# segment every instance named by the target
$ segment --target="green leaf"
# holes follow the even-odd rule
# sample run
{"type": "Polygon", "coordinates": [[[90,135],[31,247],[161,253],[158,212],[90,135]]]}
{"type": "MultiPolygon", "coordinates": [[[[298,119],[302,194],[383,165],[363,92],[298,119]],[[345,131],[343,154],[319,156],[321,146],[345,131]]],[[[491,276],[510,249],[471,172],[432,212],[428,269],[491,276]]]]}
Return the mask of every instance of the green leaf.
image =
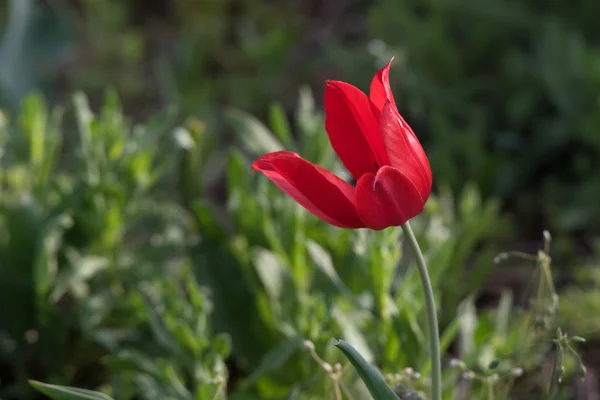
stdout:
{"type": "Polygon", "coordinates": [[[385,381],[381,374],[363,358],[361,354],[350,344],[342,340],[331,339],[333,344],[340,349],[349,360],[357,371],[372,396],[376,400],[399,400],[399,398],[392,389],[385,381]]]}
{"type": "Polygon", "coordinates": [[[496,324],[495,329],[495,334],[499,337],[503,339],[507,336],[509,329],[509,321],[510,321],[513,302],[512,292],[508,290],[504,290],[502,293],[499,305],[496,312],[496,316],[495,320],[496,324]]]}
{"type": "Polygon", "coordinates": [[[196,218],[199,230],[200,230],[208,237],[210,237],[216,240],[224,240],[227,236],[227,234],[217,217],[214,207],[210,202],[203,198],[192,200],[191,208],[196,218]]]}
{"type": "Polygon", "coordinates": [[[357,304],[357,300],[338,275],[334,267],[330,254],[318,244],[311,240],[306,240],[306,247],[311,258],[315,264],[331,281],[336,288],[345,296],[353,302],[357,304]]]}
{"type": "Polygon", "coordinates": [[[110,397],[102,393],[89,390],[82,389],[64,386],[53,385],[31,380],[28,382],[37,390],[54,400],[77,400],[81,399],[92,400],[115,400],[110,397]]]}
{"type": "Polygon", "coordinates": [[[463,301],[459,307],[457,319],[459,320],[459,330],[460,338],[459,342],[461,346],[459,354],[465,355],[471,355],[473,351],[475,351],[476,346],[475,339],[475,333],[479,322],[474,304],[473,298],[469,297],[463,301]]]}
{"type": "Polygon", "coordinates": [[[277,257],[273,252],[263,249],[255,249],[252,253],[253,264],[254,264],[257,274],[267,293],[272,300],[278,300],[283,292],[285,287],[285,283],[288,278],[288,272],[281,264],[277,257]]]}
{"type": "Polygon", "coordinates": [[[48,117],[47,109],[42,95],[38,93],[25,98],[20,118],[20,125],[22,131],[29,143],[29,163],[35,168],[40,168],[44,163],[47,138],[44,136],[48,133],[46,125],[48,117]]]}
{"type": "Polygon", "coordinates": [[[284,110],[282,106],[278,103],[275,103],[270,106],[269,111],[269,116],[271,128],[273,129],[273,132],[286,148],[290,148],[291,149],[294,145],[293,140],[291,134],[291,129],[284,110]]]}
{"type": "Polygon", "coordinates": [[[313,94],[309,86],[303,86],[300,90],[298,107],[296,113],[296,119],[300,132],[307,136],[314,136],[319,119],[316,114],[313,94]]]}
{"type": "Polygon", "coordinates": [[[92,160],[86,159],[93,156],[91,153],[92,145],[92,134],[91,125],[94,119],[94,116],[90,108],[87,96],[81,92],[78,92],[73,95],[73,100],[78,128],[80,136],[82,154],[88,162],[92,160]]]}
{"type": "Polygon", "coordinates": [[[392,318],[392,323],[396,335],[400,340],[404,348],[404,353],[410,360],[414,360],[418,359],[420,354],[422,354],[422,350],[426,344],[425,334],[421,329],[418,323],[418,315],[412,306],[405,306],[400,309],[398,314],[392,318]]]}
{"type": "Polygon", "coordinates": [[[284,400],[294,400],[298,397],[299,391],[297,388],[293,388],[290,392],[290,393],[286,395],[283,399],[284,400]]]}
{"type": "Polygon", "coordinates": [[[246,388],[267,373],[279,368],[300,348],[302,341],[299,337],[290,338],[285,340],[269,350],[262,359],[257,367],[243,383],[242,387],[246,388]]]}
{"type": "Polygon", "coordinates": [[[162,371],[157,362],[156,364],[151,357],[137,350],[133,350],[125,349],[107,357],[105,362],[109,369],[123,375],[131,371],[139,372],[147,375],[154,380],[159,381],[164,373],[162,371]]]}
{"type": "Polygon", "coordinates": [[[156,311],[154,306],[151,302],[147,293],[144,297],[144,303],[151,330],[157,342],[166,349],[172,352],[176,353],[179,351],[179,347],[171,332],[166,325],[166,324],[160,313],[156,311]]]}
{"type": "Polygon", "coordinates": [[[212,350],[216,352],[220,356],[224,358],[228,357],[231,353],[232,345],[231,339],[229,335],[225,333],[220,333],[215,336],[212,343],[212,350]]]}
{"type": "Polygon", "coordinates": [[[37,294],[43,299],[50,291],[55,282],[58,270],[58,253],[62,245],[63,235],[64,229],[72,226],[72,219],[67,215],[61,214],[50,221],[44,228],[43,236],[41,239],[41,249],[36,255],[34,267],[34,276],[37,294]]]}
{"type": "Polygon", "coordinates": [[[282,145],[268,128],[257,119],[250,114],[237,110],[229,110],[226,114],[226,118],[240,141],[246,150],[256,155],[259,155],[284,149],[282,145]]]}
{"type": "Polygon", "coordinates": [[[366,362],[374,361],[375,357],[367,342],[363,333],[356,322],[356,318],[343,312],[339,307],[333,307],[331,313],[333,318],[339,325],[342,333],[344,337],[352,342],[354,347],[362,353],[366,362]]]}

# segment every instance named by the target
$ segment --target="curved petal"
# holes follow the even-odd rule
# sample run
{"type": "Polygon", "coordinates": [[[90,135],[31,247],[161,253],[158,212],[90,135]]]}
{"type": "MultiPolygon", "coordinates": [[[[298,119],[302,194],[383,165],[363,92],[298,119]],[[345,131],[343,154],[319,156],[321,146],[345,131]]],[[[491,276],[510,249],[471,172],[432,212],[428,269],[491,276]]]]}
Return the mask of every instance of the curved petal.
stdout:
{"type": "MultiPolygon", "coordinates": [[[[372,80],[370,88],[370,99],[373,112],[378,121],[380,121],[383,109],[387,102],[390,102],[393,109],[397,111],[397,106],[389,82],[389,73],[392,61],[395,59],[392,57],[388,63],[380,70],[377,73],[372,80]]],[[[406,126],[408,130],[412,135],[416,137],[411,129],[400,114],[398,112],[396,116],[400,119],[401,125],[406,126]]],[[[392,158],[389,153],[389,149],[385,148],[388,150],[388,157],[392,158]]]]}
{"type": "Polygon", "coordinates": [[[325,94],[326,129],[333,148],[343,163],[357,181],[364,173],[375,173],[379,167],[388,164],[388,159],[379,130],[379,124],[372,111],[369,100],[365,94],[353,85],[338,81],[328,81],[326,85],[325,94]]]}
{"type": "Polygon", "coordinates": [[[296,153],[285,151],[279,151],[264,155],[255,161],[251,167],[262,172],[282,190],[317,217],[335,226],[346,228],[354,228],[365,227],[357,215],[354,203],[354,187],[332,173],[303,159],[296,153]]]}
{"type": "Polygon", "coordinates": [[[387,166],[380,169],[377,175],[369,174],[363,176],[358,182],[355,190],[356,206],[358,214],[361,219],[369,229],[380,230],[390,226],[399,226],[422,212],[426,199],[421,196],[409,178],[400,171],[392,167],[387,166]]]}
{"type": "Polygon", "coordinates": [[[394,58],[392,57],[385,67],[378,71],[371,82],[369,95],[374,115],[379,120],[381,111],[386,102],[390,101],[395,109],[396,105],[389,83],[389,71],[394,58]]]}
{"type": "Polygon", "coordinates": [[[423,148],[412,130],[401,117],[393,104],[388,101],[382,108],[380,120],[381,132],[383,139],[389,158],[391,166],[401,171],[411,180],[423,198],[427,199],[430,193],[432,184],[432,175],[430,165],[427,157],[423,148]]]}

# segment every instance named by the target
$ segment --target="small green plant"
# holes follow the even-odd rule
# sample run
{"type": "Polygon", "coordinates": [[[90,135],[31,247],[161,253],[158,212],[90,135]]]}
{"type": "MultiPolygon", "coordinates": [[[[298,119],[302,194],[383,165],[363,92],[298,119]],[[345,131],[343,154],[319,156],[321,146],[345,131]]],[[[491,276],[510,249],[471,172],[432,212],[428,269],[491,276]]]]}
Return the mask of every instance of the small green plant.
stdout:
{"type": "Polygon", "coordinates": [[[91,112],[84,95],[76,94],[72,108],[47,108],[41,95],[32,95],[24,103],[19,115],[14,121],[5,113],[1,114],[0,133],[1,161],[0,170],[0,280],[2,287],[0,305],[5,311],[0,319],[1,350],[0,361],[10,366],[10,373],[3,381],[1,396],[27,398],[32,395],[26,380],[33,378],[61,384],[73,384],[82,379],[90,386],[103,384],[103,374],[90,374],[100,366],[100,357],[138,329],[145,317],[139,314],[139,301],[132,292],[134,287],[149,280],[160,283],[162,279],[171,279],[173,267],[182,256],[186,243],[185,213],[172,201],[162,199],[154,194],[165,174],[164,164],[171,161],[167,154],[158,151],[162,135],[169,130],[169,120],[164,115],[144,126],[133,126],[122,114],[116,94],[109,93],[99,114],[91,112]],[[73,110],[77,124],[74,137],[61,117],[73,110]]]}

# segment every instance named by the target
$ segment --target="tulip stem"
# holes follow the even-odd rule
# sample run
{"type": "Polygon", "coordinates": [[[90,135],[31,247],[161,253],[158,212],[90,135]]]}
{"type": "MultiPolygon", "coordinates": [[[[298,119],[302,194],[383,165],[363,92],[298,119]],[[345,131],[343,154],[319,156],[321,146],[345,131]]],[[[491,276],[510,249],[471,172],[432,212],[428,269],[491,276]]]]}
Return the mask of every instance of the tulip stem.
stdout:
{"type": "Polygon", "coordinates": [[[425,260],[417,240],[408,221],[402,227],[402,228],[415,255],[425,297],[426,309],[429,328],[430,344],[431,372],[432,390],[431,400],[442,400],[442,387],[441,382],[442,374],[438,322],[436,312],[436,308],[433,290],[429,276],[425,260]]]}

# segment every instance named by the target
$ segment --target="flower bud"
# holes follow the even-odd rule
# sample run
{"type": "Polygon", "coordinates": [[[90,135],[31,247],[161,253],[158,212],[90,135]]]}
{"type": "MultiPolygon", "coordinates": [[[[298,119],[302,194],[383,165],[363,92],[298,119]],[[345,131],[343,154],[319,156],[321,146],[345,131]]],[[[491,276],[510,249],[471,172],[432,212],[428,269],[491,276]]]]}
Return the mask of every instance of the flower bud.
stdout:
{"type": "Polygon", "coordinates": [[[309,340],[305,340],[304,343],[304,347],[308,349],[309,350],[313,351],[315,350],[315,346],[313,342],[309,340]]]}
{"type": "Polygon", "coordinates": [[[460,360],[460,359],[452,358],[449,363],[450,367],[452,367],[464,369],[466,368],[466,366],[463,361],[460,360]]]}
{"type": "Polygon", "coordinates": [[[475,373],[472,371],[466,371],[461,375],[463,379],[468,380],[473,380],[475,377],[475,373]]]}
{"type": "Polygon", "coordinates": [[[552,238],[550,232],[548,230],[544,230],[543,233],[544,241],[549,244],[551,242],[552,238]]]}

